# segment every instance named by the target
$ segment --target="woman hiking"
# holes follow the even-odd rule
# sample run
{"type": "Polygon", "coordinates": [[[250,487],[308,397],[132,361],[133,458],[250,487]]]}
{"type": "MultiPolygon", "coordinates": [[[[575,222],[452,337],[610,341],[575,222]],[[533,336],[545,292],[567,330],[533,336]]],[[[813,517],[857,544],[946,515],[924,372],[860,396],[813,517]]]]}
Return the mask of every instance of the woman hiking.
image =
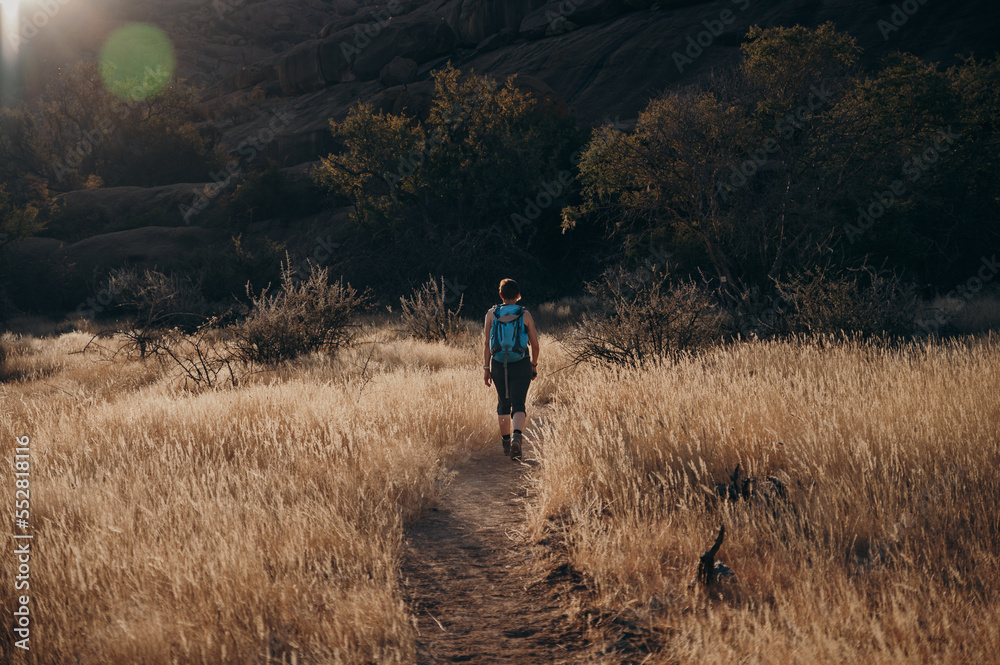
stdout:
{"type": "Polygon", "coordinates": [[[503,279],[500,284],[500,297],[504,302],[490,309],[486,316],[484,331],[484,381],[486,386],[495,385],[498,393],[498,419],[504,453],[517,462],[522,461],[522,430],[526,416],[526,398],[530,382],[537,377],[537,366],[539,354],[539,343],[534,322],[530,314],[517,304],[521,297],[517,283],[511,279],[503,279]]]}

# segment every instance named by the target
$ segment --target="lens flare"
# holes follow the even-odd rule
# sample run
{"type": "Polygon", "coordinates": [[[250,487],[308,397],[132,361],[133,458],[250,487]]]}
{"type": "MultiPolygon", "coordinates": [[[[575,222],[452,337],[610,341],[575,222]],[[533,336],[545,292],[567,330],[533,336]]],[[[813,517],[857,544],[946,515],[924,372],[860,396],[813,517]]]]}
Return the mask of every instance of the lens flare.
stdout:
{"type": "Polygon", "coordinates": [[[121,97],[131,100],[141,100],[154,96],[165,88],[172,78],[176,67],[176,61],[173,48],[167,35],[160,29],[152,25],[138,23],[126,26],[113,33],[103,46],[100,55],[100,71],[102,79],[109,90],[121,97]]]}

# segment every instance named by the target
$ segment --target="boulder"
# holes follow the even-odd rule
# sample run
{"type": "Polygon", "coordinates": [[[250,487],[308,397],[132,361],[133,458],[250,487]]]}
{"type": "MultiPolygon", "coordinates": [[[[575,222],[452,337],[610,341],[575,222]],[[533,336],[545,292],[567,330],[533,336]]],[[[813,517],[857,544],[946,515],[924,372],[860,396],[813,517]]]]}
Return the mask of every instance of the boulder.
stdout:
{"type": "Polygon", "coordinates": [[[347,57],[351,47],[339,34],[325,39],[311,40],[295,47],[278,58],[275,66],[282,91],[286,96],[317,90],[331,84],[346,82],[356,79],[351,70],[351,63],[347,57]]]}
{"type": "Polygon", "coordinates": [[[319,35],[321,38],[330,36],[359,25],[363,28],[371,23],[386,23],[390,18],[397,17],[411,12],[415,7],[414,2],[403,2],[399,0],[391,0],[387,4],[374,7],[366,7],[349,15],[339,17],[322,28],[319,35]]]}
{"type": "Polygon", "coordinates": [[[408,58],[422,64],[434,57],[451,52],[456,42],[456,35],[443,17],[424,11],[393,18],[389,22],[368,24],[363,30],[359,25],[352,28],[351,41],[344,47],[345,55],[352,60],[352,71],[359,80],[376,80],[383,67],[397,57],[408,58]]]}
{"type": "Polygon", "coordinates": [[[73,265],[80,275],[90,276],[96,271],[128,265],[151,268],[161,267],[179,262],[193,250],[205,245],[209,235],[205,229],[193,227],[146,227],[98,235],[60,248],[54,253],[60,258],[64,258],[68,264],[73,265]]]}
{"type": "MultiPolygon", "coordinates": [[[[175,184],[149,187],[126,186],[75,190],[59,195],[56,199],[66,215],[85,215],[88,211],[103,210],[110,220],[119,220],[116,225],[120,228],[124,225],[121,220],[138,220],[156,218],[156,226],[181,225],[185,223],[181,211],[181,205],[190,205],[196,197],[196,190],[204,185],[200,183],[179,183],[175,184]]],[[[71,234],[62,237],[71,237],[77,234],[71,234]]]]}
{"type": "Polygon", "coordinates": [[[498,49],[508,45],[518,36],[517,30],[505,27],[499,32],[487,38],[478,44],[476,48],[478,52],[483,53],[498,49]]]}
{"type": "Polygon", "coordinates": [[[464,0],[436,0],[427,4],[423,9],[443,18],[457,37],[461,30],[461,14],[464,0]]]}
{"type": "Polygon", "coordinates": [[[379,75],[379,80],[384,86],[391,87],[405,84],[414,80],[418,69],[418,65],[414,60],[397,56],[389,63],[383,67],[379,75]]]}
{"type": "Polygon", "coordinates": [[[267,78],[267,74],[263,67],[255,66],[241,68],[236,74],[235,85],[236,89],[243,89],[250,88],[260,83],[264,82],[267,78]]]}
{"type": "Polygon", "coordinates": [[[506,28],[514,30],[518,29],[524,16],[543,3],[538,0],[463,0],[459,16],[457,34],[459,42],[466,45],[475,45],[506,28]]]}
{"type": "Polygon", "coordinates": [[[328,85],[320,66],[319,50],[322,40],[312,40],[300,44],[281,56],[276,63],[276,68],[282,91],[286,96],[319,89],[328,85]]]}
{"type": "MultiPolygon", "coordinates": [[[[463,62],[463,69],[489,74],[501,79],[511,74],[534,76],[549,85],[566,103],[582,124],[594,124],[607,117],[634,118],[656,96],[685,78],[688,73],[678,71],[672,53],[683,45],[693,26],[698,25],[704,13],[704,7],[694,7],[689,10],[630,12],[613,20],[527,43],[514,43],[490,52],[477,52],[463,62]]],[[[702,71],[732,62],[738,53],[735,49],[718,44],[707,50],[695,65],[702,71]]],[[[739,30],[760,17],[749,12],[731,27],[739,30]]]]}
{"type": "Polygon", "coordinates": [[[561,118],[567,117],[569,113],[566,102],[547,84],[539,78],[527,75],[518,75],[514,81],[515,87],[519,90],[528,94],[534,99],[536,112],[544,114],[551,114],[561,118]]]}
{"type": "Polygon", "coordinates": [[[434,81],[426,80],[403,86],[391,87],[377,94],[371,101],[375,109],[398,115],[404,115],[424,121],[429,117],[435,86],[434,81]]]}
{"type": "Polygon", "coordinates": [[[630,10],[623,0],[560,0],[549,2],[529,13],[523,19],[518,29],[522,37],[532,40],[564,33],[578,26],[589,25],[606,21],[630,10]],[[573,26],[567,25],[570,21],[573,26]]]}
{"type": "Polygon", "coordinates": [[[327,84],[343,83],[357,80],[351,68],[351,62],[341,41],[334,38],[323,40],[319,47],[319,57],[321,73],[327,84]]]}

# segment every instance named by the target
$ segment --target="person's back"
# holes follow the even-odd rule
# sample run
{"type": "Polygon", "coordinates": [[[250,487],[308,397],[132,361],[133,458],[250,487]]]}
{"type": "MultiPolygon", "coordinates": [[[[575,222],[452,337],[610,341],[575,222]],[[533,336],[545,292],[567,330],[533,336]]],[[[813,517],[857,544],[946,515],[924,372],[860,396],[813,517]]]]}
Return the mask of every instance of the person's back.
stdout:
{"type": "Polygon", "coordinates": [[[487,313],[484,328],[484,381],[486,386],[495,385],[498,393],[498,420],[504,453],[509,455],[513,461],[522,461],[522,431],[526,417],[526,399],[531,380],[536,376],[539,351],[538,337],[534,322],[530,314],[517,304],[521,297],[518,285],[512,279],[504,279],[500,285],[500,296],[504,303],[494,307],[487,313]]]}

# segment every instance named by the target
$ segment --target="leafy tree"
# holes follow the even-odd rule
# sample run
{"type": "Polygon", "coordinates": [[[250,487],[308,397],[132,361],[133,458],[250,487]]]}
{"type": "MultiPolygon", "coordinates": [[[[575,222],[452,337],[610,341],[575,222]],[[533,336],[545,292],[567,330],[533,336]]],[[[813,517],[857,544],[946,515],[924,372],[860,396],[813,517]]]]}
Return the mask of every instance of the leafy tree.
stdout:
{"type": "Polygon", "coordinates": [[[370,239],[370,252],[354,250],[355,268],[361,264],[378,272],[369,280],[409,289],[412,274],[478,273],[483,283],[493,280],[498,269],[534,266],[533,253],[539,250],[545,236],[558,229],[557,212],[569,191],[570,154],[579,141],[573,121],[546,111],[532,95],[520,89],[514,76],[502,83],[472,74],[466,76],[450,66],[435,72],[435,93],[425,122],[379,112],[364,104],[354,108],[343,122],[331,122],[332,133],[343,143],[344,151],[326,157],[315,175],[320,183],[355,206],[354,221],[370,239]]]}
{"type": "Polygon", "coordinates": [[[20,181],[30,174],[38,174],[42,171],[38,130],[35,118],[24,108],[14,109],[0,108],[0,179],[6,183],[20,181]]]}
{"type": "MultiPolygon", "coordinates": [[[[733,71],[714,76],[701,86],[672,91],[648,104],[631,135],[605,128],[587,147],[580,165],[583,203],[563,210],[563,226],[570,229],[583,219],[600,219],[610,237],[623,242],[628,254],[656,243],[687,259],[686,268],[710,267],[733,306],[750,290],[774,293],[775,281],[832,259],[844,267],[888,259],[891,265],[928,275],[958,226],[969,227],[969,220],[954,217],[955,185],[966,176],[973,160],[946,160],[943,153],[960,147],[955,139],[966,104],[981,109],[967,122],[976,126],[969,137],[995,136],[988,93],[979,92],[979,85],[995,80],[995,68],[947,73],[908,54],[892,54],[871,74],[856,70],[860,51],[853,39],[826,25],[816,28],[753,28],[742,48],[743,60],[733,71]],[[878,221],[858,216],[874,202],[878,221]]],[[[970,199],[982,200],[982,183],[979,191],[966,191],[970,199]]]]}
{"type": "Polygon", "coordinates": [[[609,129],[590,144],[581,164],[584,204],[564,213],[564,226],[572,227],[579,216],[596,213],[610,221],[612,236],[628,235],[631,243],[642,244],[656,236],[675,246],[695,240],[718,277],[727,285],[761,282],[781,272],[794,253],[810,255],[829,242],[832,224],[813,188],[805,184],[810,170],[809,141],[814,128],[844,74],[857,60],[857,48],[853,41],[824,26],[812,32],[800,27],[750,31],[750,41],[743,45],[744,61],[738,72],[713,78],[705,87],[673,91],[650,103],[639,119],[635,133],[626,136],[609,129]]]}
{"type": "MultiPolygon", "coordinates": [[[[198,132],[194,124],[198,118],[196,92],[178,80],[157,94],[141,101],[126,100],[108,91],[102,82],[96,66],[88,63],[79,63],[61,74],[55,83],[48,86],[40,104],[40,132],[50,160],[43,175],[49,178],[54,188],[76,188],[93,175],[99,176],[107,186],[133,185],[148,186],[187,181],[201,181],[222,162],[209,140],[198,132]]],[[[142,82],[135,82],[135,87],[142,88],[142,82]]]]}
{"type": "Polygon", "coordinates": [[[36,206],[29,204],[17,206],[10,195],[3,186],[0,186],[0,250],[12,242],[30,237],[44,229],[45,224],[38,219],[39,210],[36,206]]]}

